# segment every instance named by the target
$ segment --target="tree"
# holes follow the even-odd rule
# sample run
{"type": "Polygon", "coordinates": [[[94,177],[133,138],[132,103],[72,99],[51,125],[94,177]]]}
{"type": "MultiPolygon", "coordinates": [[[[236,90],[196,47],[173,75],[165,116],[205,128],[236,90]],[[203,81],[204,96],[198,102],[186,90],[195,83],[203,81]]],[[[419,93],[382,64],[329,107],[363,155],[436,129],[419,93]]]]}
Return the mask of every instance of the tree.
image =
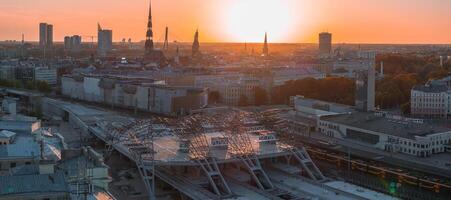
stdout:
{"type": "Polygon", "coordinates": [[[407,102],[401,105],[401,111],[403,115],[410,115],[411,107],[411,106],[410,102],[407,102]]]}
{"type": "Polygon", "coordinates": [[[239,99],[238,106],[248,106],[248,99],[245,95],[241,95],[239,99]]]}
{"type": "Polygon", "coordinates": [[[268,103],[267,93],[265,89],[258,87],[257,86],[254,90],[254,94],[255,104],[256,106],[265,105],[268,103]]]}
{"type": "Polygon", "coordinates": [[[48,83],[44,81],[36,81],[36,87],[38,91],[45,93],[49,93],[53,90],[52,89],[48,83]]]}

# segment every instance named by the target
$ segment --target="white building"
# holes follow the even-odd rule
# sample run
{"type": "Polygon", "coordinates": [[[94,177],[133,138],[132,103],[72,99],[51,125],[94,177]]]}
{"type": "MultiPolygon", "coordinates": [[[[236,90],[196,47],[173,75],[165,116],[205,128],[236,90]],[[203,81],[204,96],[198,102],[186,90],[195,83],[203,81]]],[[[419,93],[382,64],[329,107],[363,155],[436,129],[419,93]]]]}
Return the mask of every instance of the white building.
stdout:
{"type": "Polygon", "coordinates": [[[34,68],[34,80],[37,81],[44,81],[51,85],[56,85],[57,83],[57,70],[55,69],[43,67],[36,67],[38,68],[34,68]]]}
{"type": "Polygon", "coordinates": [[[396,116],[385,113],[371,113],[358,112],[345,114],[325,116],[320,118],[317,125],[318,131],[329,137],[354,141],[375,148],[392,152],[396,152],[413,155],[421,157],[425,157],[451,150],[449,146],[451,143],[451,129],[446,127],[435,124],[428,124],[421,119],[405,118],[400,116],[396,116]]]}
{"type": "Polygon", "coordinates": [[[255,87],[262,87],[262,80],[260,80],[256,77],[247,76],[240,74],[226,74],[222,75],[206,75],[196,76],[193,84],[197,87],[208,87],[212,91],[217,91],[220,95],[222,102],[228,105],[238,105],[242,97],[246,97],[248,103],[253,103],[254,101],[255,87]]]}
{"type": "Polygon", "coordinates": [[[133,109],[161,114],[170,115],[186,114],[194,110],[206,107],[208,103],[208,90],[204,88],[168,86],[159,81],[147,79],[120,78],[116,77],[90,76],[64,76],[62,79],[62,94],[71,98],[94,102],[103,103],[108,105],[133,109]]]}
{"type": "Polygon", "coordinates": [[[411,115],[416,117],[427,118],[447,118],[451,113],[451,75],[443,79],[431,81],[424,85],[419,85],[412,88],[411,91],[410,104],[411,102],[411,115]]]}

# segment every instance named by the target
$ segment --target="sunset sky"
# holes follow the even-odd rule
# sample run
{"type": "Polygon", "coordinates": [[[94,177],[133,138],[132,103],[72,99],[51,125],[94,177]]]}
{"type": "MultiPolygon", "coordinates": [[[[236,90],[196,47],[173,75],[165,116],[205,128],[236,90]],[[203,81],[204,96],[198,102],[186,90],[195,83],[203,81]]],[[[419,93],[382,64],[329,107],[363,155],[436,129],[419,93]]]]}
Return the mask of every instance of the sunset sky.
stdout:
{"type": "MultiPolygon", "coordinates": [[[[169,26],[170,32],[170,40],[192,41],[195,29],[199,28],[201,42],[262,42],[264,35],[264,31],[268,32],[269,42],[316,42],[318,32],[325,31],[333,32],[334,42],[359,43],[444,43],[451,44],[451,0],[152,0],[155,40],[159,41],[163,40],[164,26],[169,26]]],[[[36,41],[38,37],[38,22],[47,22],[54,25],[54,41],[62,41],[65,35],[72,35],[76,34],[84,36],[84,41],[90,40],[85,36],[96,35],[97,21],[105,28],[112,29],[114,40],[118,41],[124,38],[130,38],[134,41],[144,40],[148,8],[148,0],[0,0],[0,40],[12,39],[19,40],[24,32],[27,41],[36,41]]]]}

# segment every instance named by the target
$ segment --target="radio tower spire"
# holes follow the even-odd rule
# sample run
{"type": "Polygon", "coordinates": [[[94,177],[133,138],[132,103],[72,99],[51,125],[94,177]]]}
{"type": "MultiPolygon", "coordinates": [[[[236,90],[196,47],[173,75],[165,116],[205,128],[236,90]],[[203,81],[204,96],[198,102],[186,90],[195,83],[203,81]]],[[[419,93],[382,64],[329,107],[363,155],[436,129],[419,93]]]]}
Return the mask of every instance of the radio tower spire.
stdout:
{"type": "Polygon", "coordinates": [[[145,48],[145,54],[148,55],[152,53],[154,49],[153,37],[152,22],[151,4],[151,0],[149,0],[149,13],[147,29],[146,37],[145,48]]]}

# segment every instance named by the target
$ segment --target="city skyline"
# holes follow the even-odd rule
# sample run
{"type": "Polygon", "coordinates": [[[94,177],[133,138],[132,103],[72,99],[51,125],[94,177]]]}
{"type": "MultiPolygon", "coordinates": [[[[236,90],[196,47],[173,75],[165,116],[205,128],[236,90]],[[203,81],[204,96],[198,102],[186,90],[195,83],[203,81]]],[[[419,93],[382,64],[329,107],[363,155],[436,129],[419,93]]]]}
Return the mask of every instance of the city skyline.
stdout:
{"type": "MultiPolygon", "coordinates": [[[[216,1],[186,0],[172,1],[153,0],[153,7],[155,40],[160,43],[164,38],[164,30],[167,25],[170,29],[169,41],[177,41],[190,42],[197,27],[202,33],[200,40],[204,42],[263,42],[262,34],[268,31],[268,43],[317,43],[317,32],[328,31],[334,34],[334,43],[348,43],[447,44],[451,43],[451,14],[445,10],[451,6],[451,2],[442,0],[416,0],[412,1],[400,0],[394,2],[386,0],[376,2],[368,1],[345,0],[338,3],[325,0],[316,1],[310,0],[286,0],[282,3],[276,0],[216,1]]],[[[0,26],[4,28],[0,35],[0,40],[20,40],[23,32],[27,41],[38,41],[38,26],[40,22],[47,22],[54,25],[54,41],[61,42],[65,36],[78,34],[85,38],[92,35],[96,35],[96,26],[98,22],[115,33],[113,40],[118,41],[130,38],[135,42],[145,40],[145,26],[147,19],[148,0],[128,2],[99,0],[93,1],[82,0],[75,2],[56,2],[49,0],[43,0],[38,3],[28,0],[3,2],[0,6],[2,22],[0,26]]]]}

